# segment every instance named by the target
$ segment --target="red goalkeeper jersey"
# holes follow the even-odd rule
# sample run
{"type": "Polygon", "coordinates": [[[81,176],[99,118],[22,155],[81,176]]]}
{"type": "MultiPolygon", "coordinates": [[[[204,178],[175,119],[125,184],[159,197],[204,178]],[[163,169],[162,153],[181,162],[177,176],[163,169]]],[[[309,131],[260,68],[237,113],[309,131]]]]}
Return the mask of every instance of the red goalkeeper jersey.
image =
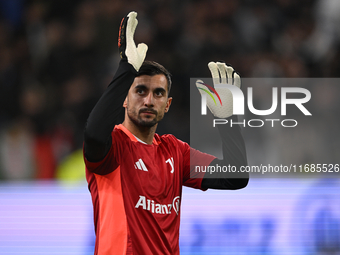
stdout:
{"type": "Polygon", "coordinates": [[[96,236],[95,255],[119,255],[132,254],[137,255],[162,254],[179,254],[180,205],[181,201],[182,185],[200,189],[204,173],[194,173],[194,166],[190,164],[190,160],[201,166],[209,165],[215,157],[190,148],[188,144],[179,140],[172,135],[166,135],[160,136],[156,134],[151,145],[140,142],[122,125],[118,125],[112,132],[112,145],[106,157],[100,162],[90,162],[85,159],[86,169],[86,176],[91,194],[94,210],[94,220],[96,236]]]}

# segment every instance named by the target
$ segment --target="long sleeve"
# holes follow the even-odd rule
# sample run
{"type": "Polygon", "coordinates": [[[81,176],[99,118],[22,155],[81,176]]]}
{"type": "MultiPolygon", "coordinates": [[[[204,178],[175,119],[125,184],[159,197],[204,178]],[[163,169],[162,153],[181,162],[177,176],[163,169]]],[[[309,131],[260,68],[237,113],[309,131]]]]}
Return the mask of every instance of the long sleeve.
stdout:
{"type": "MultiPolygon", "coordinates": [[[[247,166],[247,161],[246,150],[244,140],[239,125],[235,125],[231,127],[227,125],[217,125],[222,142],[223,160],[216,159],[211,162],[210,166],[217,166],[215,165],[224,166],[235,166],[237,171],[233,173],[234,172],[216,172],[212,174],[206,173],[202,182],[202,188],[205,189],[209,188],[216,189],[237,189],[244,188],[248,183],[249,177],[249,173],[244,172],[240,172],[240,166],[247,166]]],[[[233,122],[237,122],[237,116],[232,116],[233,122]]]]}
{"type": "Polygon", "coordinates": [[[84,133],[84,150],[86,159],[93,162],[99,161],[105,157],[109,150],[112,142],[111,133],[115,125],[119,124],[123,121],[124,113],[123,103],[125,99],[137,73],[131,64],[125,61],[121,60],[117,71],[112,81],[99,100],[91,112],[87,121],[84,133]]]}

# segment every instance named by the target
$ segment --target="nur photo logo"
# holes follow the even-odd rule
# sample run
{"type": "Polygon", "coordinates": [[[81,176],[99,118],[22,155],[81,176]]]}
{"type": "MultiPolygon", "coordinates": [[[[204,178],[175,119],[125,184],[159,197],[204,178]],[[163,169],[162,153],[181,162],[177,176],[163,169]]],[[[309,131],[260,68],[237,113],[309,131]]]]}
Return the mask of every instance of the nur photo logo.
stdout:
{"type": "MultiPolygon", "coordinates": [[[[232,101],[232,114],[244,116],[245,114],[245,107],[247,106],[248,111],[254,115],[259,116],[268,116],[274,114],[280,107],[280,117],[287,117],[287,106],[290,105],[297,108],[304,116],[312,116],[312,113],[306,108],[305,104],[311,100],[311,94],[308,89],[299,87],[271,87],[271,97],[265,100],[271,100],[271,106],[266,109],[257,109],[254,105],[254,98],[253,87],[249,87],[248,86],[246,96],[239,87],[233,85],[221,83],[222,84],[215,84],[215,88],[205,83],[201,80],[197,80],[196,83],[202,85],[197,89],[201,90],[201,115],[207,115],[207,101],[212,99],[216,107],[222,108],[223,104],[221,98],[221,91],[227,90],[230,95],[229,97],[232,101]],[[293,94],[295,98],[291,98],[293,94]]],[[[259,118],[239,121],[234,123],[232,119],[215,118],[213,121],[213,126],[224,124],[228,124],[231,126],[236,125],[240,125],[244,127],[262,127],[268,123],[272,128],[276,125],[280,125],[283,127],[296,127],[298,123],[297,119],[275,118],[259,118]]]]}

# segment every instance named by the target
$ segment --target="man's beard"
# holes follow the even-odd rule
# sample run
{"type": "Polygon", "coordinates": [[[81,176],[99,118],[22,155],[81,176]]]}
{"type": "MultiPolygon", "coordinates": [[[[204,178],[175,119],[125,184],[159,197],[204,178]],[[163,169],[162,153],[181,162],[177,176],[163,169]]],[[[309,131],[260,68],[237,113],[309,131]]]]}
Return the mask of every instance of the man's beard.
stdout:
{"type": "Polygon", "coordinates": [[[131,112],[128,110],[127,112],[128,116],[133,123],[137,126],[142,127],[148,127],[148,128],[152,127],[158,123],[162,118],[158,119],[157,120],[158,115],[157,111],[143,108],[145,109],[141,109],[137,115],[135,111],[131,112]],[[144,112],[152,112],[156,115],[155,116],[153,119],[149,120],[143,120],[141,117],[141,113],[143,113],[144,112]]]}

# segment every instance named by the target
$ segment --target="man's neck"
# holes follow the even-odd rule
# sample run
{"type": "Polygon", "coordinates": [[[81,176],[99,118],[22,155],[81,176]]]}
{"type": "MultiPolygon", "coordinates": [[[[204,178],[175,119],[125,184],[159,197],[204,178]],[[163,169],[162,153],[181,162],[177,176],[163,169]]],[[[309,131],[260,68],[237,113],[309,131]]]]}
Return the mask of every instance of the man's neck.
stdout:
{"type": "Polygon", "coordinates": [[[136,126],[133,122],[125,120],[123,120],[125,121],[121,124],[130,131],[134,136],[138,138],[144,142],[148,144],[152,144],[154,136],[157,126],[157,124],[152,127],[144,127],[136,126]]]}

